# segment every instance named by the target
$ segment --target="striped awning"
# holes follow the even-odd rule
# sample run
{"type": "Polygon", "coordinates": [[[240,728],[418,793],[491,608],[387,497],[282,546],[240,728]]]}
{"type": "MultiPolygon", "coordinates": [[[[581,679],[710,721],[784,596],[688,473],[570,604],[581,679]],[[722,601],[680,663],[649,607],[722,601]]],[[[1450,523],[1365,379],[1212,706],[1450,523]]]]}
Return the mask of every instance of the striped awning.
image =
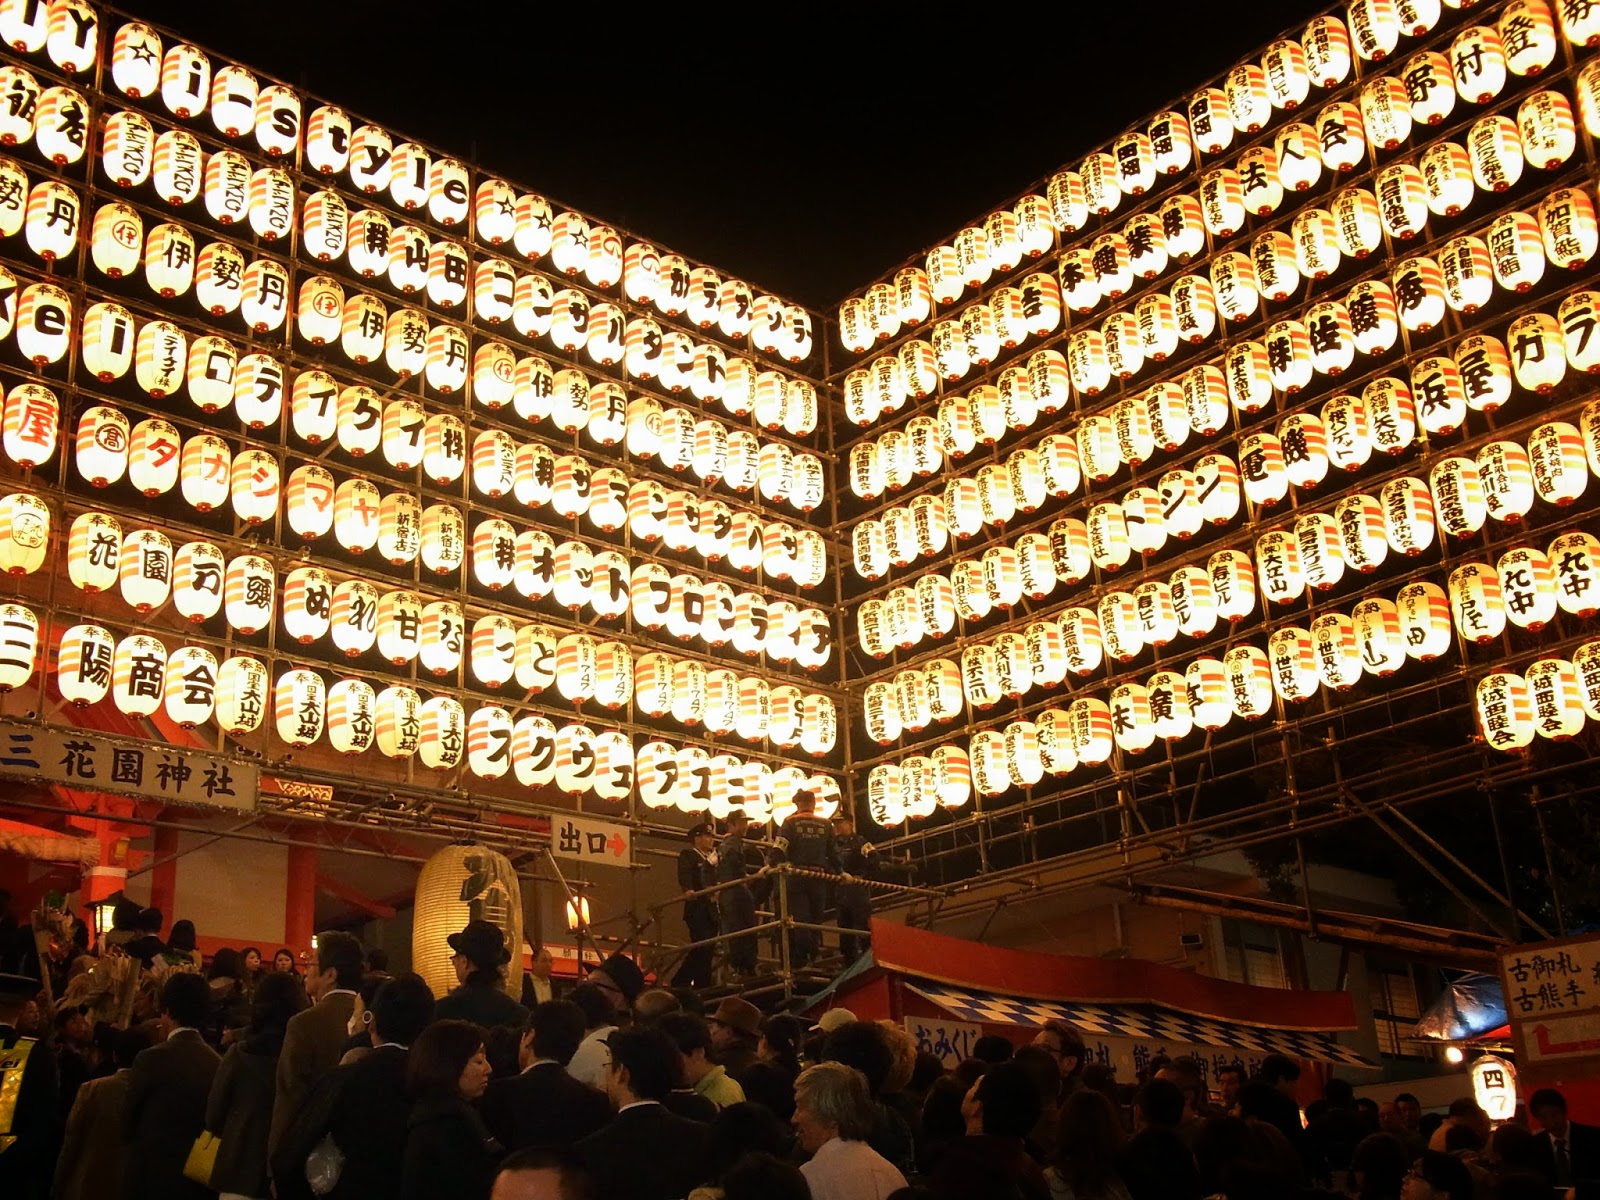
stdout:
{"type": "Polygon", "coordinates": [[[1325,1033],[1248,1025],[1177,1012],[1155,1004],[1097,1004],[1023,998],[963,988],[916,979],[907,979],[904,984],[958,1020],[984,1024],[1037,1026],[1050,1019],[1063,1019],[1077,1025],[1083,1032],[1099,1036],[1228,1048],[1259,1053],[1280,1053],[1295,1059],[1370,1067],[1374,1064],[1325,1033]]]}

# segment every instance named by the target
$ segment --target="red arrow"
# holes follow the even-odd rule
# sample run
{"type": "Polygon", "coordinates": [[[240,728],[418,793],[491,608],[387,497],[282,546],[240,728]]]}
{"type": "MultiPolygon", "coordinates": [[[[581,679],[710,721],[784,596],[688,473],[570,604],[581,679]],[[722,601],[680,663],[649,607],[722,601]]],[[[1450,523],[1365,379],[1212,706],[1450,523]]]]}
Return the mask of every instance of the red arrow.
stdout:
{"type": "Polygon", "coordinates": [[[1596,1038],[1570,1042],[1551,1042],[1547,1026],[1542,1023],[1534,1027],[1539,1053],[1543,1055],[1578,1053],[1590,1051],[1600,1051],[1600,1038],[1596,1038]]]}
{"type": "Polygon", "coordinates": [[[617,857],[622,857],[626,852],[627,848],[627,844],[620,834],[614,834],[608,844],[613,855],[617,857]]]}

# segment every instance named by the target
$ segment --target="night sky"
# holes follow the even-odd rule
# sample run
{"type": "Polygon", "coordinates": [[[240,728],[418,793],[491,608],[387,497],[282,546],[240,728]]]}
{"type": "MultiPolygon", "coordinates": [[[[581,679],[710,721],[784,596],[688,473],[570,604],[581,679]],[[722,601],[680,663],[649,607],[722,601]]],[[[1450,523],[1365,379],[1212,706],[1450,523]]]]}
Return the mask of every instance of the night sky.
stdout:
{"type": "Polygon", "coordinates": [[[632,6],[283,0],[245,4],[200,0],[131,0],[126,9],[249,67],[274,75],[387,127],[476,161],[531,190],[816,308],[830,308],[852,291],[1202,83],[1328,6],[1303,0],[1256,4],[1110,0],[1055,5],[967,4],[958,9],[902,7],[900,21],[792,3],[749,5],[721,13],[704,6],[670,5],[646,21],[632,6]]]}

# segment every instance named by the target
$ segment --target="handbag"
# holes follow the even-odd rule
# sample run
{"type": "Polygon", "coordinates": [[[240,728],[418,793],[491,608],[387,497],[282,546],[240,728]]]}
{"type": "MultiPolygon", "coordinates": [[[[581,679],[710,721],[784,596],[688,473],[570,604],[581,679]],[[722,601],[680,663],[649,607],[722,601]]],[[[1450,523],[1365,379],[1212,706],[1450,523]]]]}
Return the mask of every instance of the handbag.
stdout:
{"type": "Polygon", "coordinates": [[[183,1170],[184,1177],[204,1186],[209,1186],[221,1143],[219,1135],[203,1130],[193,1144],[186,1159],[183,1170]]]}
{"type": "Polygon", "coordinates": [[[330,1194],[338,1184],[346,1158],[329,1132],[320,1140],[307,1157],[305,1168],[307,1183],[313,1193],[319,1196],[330,1194]]]}

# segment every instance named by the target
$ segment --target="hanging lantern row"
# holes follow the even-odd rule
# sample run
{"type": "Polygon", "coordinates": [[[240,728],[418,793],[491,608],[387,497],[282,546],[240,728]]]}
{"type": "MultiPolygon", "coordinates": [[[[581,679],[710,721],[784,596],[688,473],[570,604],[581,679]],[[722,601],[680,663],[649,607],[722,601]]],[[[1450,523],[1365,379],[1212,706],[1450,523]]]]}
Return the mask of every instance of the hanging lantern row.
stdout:
{"type": "MultiPolygon", "coordinates": [[[[1180,468],[1163,474],[1155,487],[1133,487],[1120,503],[1125,532],[1118,531],[1110,509],[1097,505],[1108,530],[1095,537],[1097,566],[1115,571],[1131,552],[1155,553],[1171,535],[1187,541],[1207,522],[1225,523],[1237,513],[1239,492],[1260,509],[1277,506],[1293,489],[1312,492],[1328,478],[1330,465],[1351,473],[1367,465],[1375,450],[1390,456],[1404,453],[1423,435],[1448,435],[1461,428],[1469,411],[1495,412],[1521,390],[1546,394],[1563,381],[1567,370],[1600,371],[1600,338],[1591,337],[1600,316],[1600,294],[1583,290],[1565,297],[1555,317],[1533,312],[1515,320],[1506,333],[1513,350],[1493,335],[1472,335],[1458,343],[1452,354],[1421,358],[1410,369],[1409,384],[1389,375],[1370,381],[1359,395],[1337,394],[1315,411],[1293,413],[1279,421],[1275,432],[1257,431],[1240,438],[1238,464],[1221,454],[1205,455],[1191,472],[1180,468]]],[[[1215,410],[1204,419],[1224,423],[1226,382],[1215,368],[1205,365],[1170,383],[1118,402],[1108,415],[1085,416],[1073,434],[1051,434],[966,477],[951,478],[940,496],[925,494],[858,523],[852,531],[855,569],[866,580],[943,552],[951,538],[966,540],[1078,492],[1084,474],[1104,483],[1126,463],[1134,466],[1186,439],[1189,425],[1180,419],[1183,404],[1212,396],[1215,410]]],[[[1580,416],[1580,429],[1561,422],[1540,426],[1526,448],[1499,442],[1468,466],[1489,477],[1489,495],[1480,503],[1441,510],[1444,529],[1457,537],[1478,530],[1486,513],[1506,522],[1520,520],[1535,498],[1563,507],[1580,497],[1588,481],[1580,448],[1594,471],[1600,467],[1600,407],[1591,401],[1580,416]],[[1512,486],[1505,477],[1507,468],[1532,487],[1512,486]]],[[[849,463],[853,488],[884,479],[882,446],[853,447],[849,463]]]]}
{"type": "Polygon", "coordinates": [[[650,741],[639,747],[636,754],[637,789],[640,800],[651,809],[675,808],[686,813],[704,814],[721,821],[736,809],[745,812],[756,824],[780,823],[795,812],[794,797],[799,790],[809,790],[816,798],[816,815],[828,819],[838,810],[842,797],[838,782],[832,776],[806,772],[792,765],[775,769],[763,762],[745,762],[730,754],[714,754],[700,747],[676,747],[663,741],[650,741]]]}
{"type": "MultiPolygon", "coordinates": [[[[86,512],[74,519],[66,539],[67,572],[72,585],[91,593],[115,591],[139,613],[152,613],[172,602],[179,615],[198,624],[223,612],[230,627],[247,635],[267,627],[281,608],[286,632],[305,644],[329,637],[340,651],[353,657],[374,649],[398,665],[419,658],[435,673],[452,673],[460,664],[466,633],[459,603],[405,590],[381,591],[376,584],[356,579],[339,582],[319,567],[294,568],[284,578],[281,602],[274,564],[257,554],[228,557],[209,541],[186,542],[175,549],[167,535],[153,528],[126,531],[110,513],[86,512]],[[427,614],[439,626],[436,637],[423,641],[427,614]]],[[[711,646],[732,645],[738,653],[817,670],[831,658],[832,638],[825,613],[763,596],[647,563],[630,570],[626,559],[614,550],[595,553],[578,541],[556,544],[545,534],[515,536],[494,520],[479,526],[505,545],[482,550],[483,537],[474,535],[474,573],[479,579],[492,569],[508,574],[517,591],[535,601],[551,594],[563,606],[614,621],[631,612],[636,625],[685,641],[698,638],[711,646]]],[[[0,565],[13,574],[29,574],[44,565],[51,510],[38,497],[18,492],[0,499],[0,565]]],[[[518,626],[502,617],[484,617],[473,625],[472,660],[474,675],[490,688],[505,682],[505,664],[489,651],[520,638],[518,655],[536,655],[543,625],[518,626]]],[[[432,536],[460,550],[463,533],[423,514],[420,523],[424,566],[432,536]]],[[[601,694],[608,706],[627,703],[631,669],[617,667],[618,690],[601,694]]],[[[538,686],[518,666],[520,687],[538,686]]]]}
{"type": "MultiPolygon", "coordinates": [[[[280,494],[288,532],[308,542],[333,534],[343,550],[360,555],[374,547],[395,566],[422,559],[436,574],[456,571],[471,550],[475,578],[493,591],[515,582],[517,546],[526,541],[530,555],[555,544],[548,535],[495,518],[480,521],[468,540],[462,510],[447,504],[426,505],[411,491],[384,491],[363,476],[339,480],[316,462],[295,467],[280,488],[280,461],[266,449],[235,450],[214,433],[184,437],[164,418],[147,418],[134,424],[115,407],[94,405],[81,414],[72,450],[76,470],[91,486],[106,487],[124,478],[147,498],[177,491],[202,514],[228,506],[247,524],[271,523],[278,515],[280,494]]],[[[632,480],[617,468],[592,468],[580,455],[556,455],[538,442],[517,446],[507,434],[494,431],[479,434],[473,445],[473,483],[490,500],[509,492],[531,509],[548,508],[564,520],[585,516],[600,532],[613,533],[627,526],[635,539],[727,563],[742,574],[760,571],[811,589],[827,577],[827,545],[818,531],[756,516],[649,480],[632,480]]],[[[23,383],[7,394],[0,416],[0,448],[15,463],[32,469],[53,459],[60,403],[48,388],[23,383]]],[[[432,477],[459,475],[466,438],[460,421],[447,415],[421,420],[420,408],[403,441],[432,477]]]]}
{"type": "MultiPolygon", "coordinates": [[[[91,304],[74,332],[70,298],[53,284],[22,286],[16,307],[0,306],[0,338],[15,332],[19,349],[39,367],[62,360],[76,331],[84,367],[105,384],[132,374],[142,391],[158,399],[184,394],[208,417],[231,409],[243,426],[256,431],[276,425],[287,412],[294,436],[312,447],[334,444],[355,458],[379,452],[390,466],[409,473],[420,465],[429,479],[441,486],[460,480],[471,458],[474,483],[488,496],[511,491],[538,496],[550,490],[544,476],[558,451],[537,443],[519,444],[507,431],[481,428],[469,439],[469,423],[453,413],[429,414],[421,402],[406,396],[385,400],[367,385],[343,386],[321,369],[297,371],[268,354],[246,353],[220,335],[191,336],[167,320],[139,323],[127,309],[110,301],[91,304]]],[[[818,456],[774,442],[646,396],[629,397],[608,380],[594,383],[575,369],[552,371],[545,359],[525,358],[509,368],[514,385],[505,398],[530,425],[547,420],[566,435],[586,429],[599,445],[624,445],[634,457],[655,459],[662,467],[809,513],[825,499],[826,473],[818,456]]],[[[46,461],[30,448],[33,464],[46,461]]],[[[0,267],[0,286],[11,277],[0,267]]],[[[47,388],[31,394],[54,398],[47,388]]]]}
{"type": "MultiPolygon", "coordinates": [[[[1336,376],[1351,368],[1356,353],[1383,354],[1395,344],[1400,328],[1422,333],[1440,324],[1447,310],[1470,313],[1493,300],[1495,288],[1525,293],[1543,278],[1547,262],[1575,271],[1590,262],[1600,241],[1595,205],[1588,191],[1561,187],[1545,196],[1534,213],[1505,213],[1481,233],[1458,236],[1429,254],[1400,259],[1387,279],[1362,280],[1340,298],[1310,305],[1301,319],[1282,319],[1269,327],[1264,340],[1235,344],[1222,359],[1233,405],[1253,412],[1278,392],[1290,394],[1309,386],[1314,373],[1336,376]]],[[[1294,233],[1262,232],[1245,252],[1227,251],[1212,258],[1208,276],[1188,275],[1177,280],[1171,293],[1146,293],[1132,312],[1111,313],[1098,328],[1079,329],[1067,339],[1066,353],[1046,348],[1001,373],[997,382],[941,402],[940,428],[945,452],[957,458],[1068,405],[1073,392],[1090,397],[1167,359],[1183,340],[1197,345],[1219,335],[1218,313],[1237,322],[1254,315],[1262,298],[1286,301],[1298,291],[1303,275],[1319,278],[1333,270],[1317,247],[1334,245],[1335,232],[1351,225],[1318,208],[1297,218],[1294,233]],[[965,422],[956,408],[943,408],[958,399],[966,406],[965,422]]],[[[994,358],[999,345],[965,336],[995,327],[991,318],[1006,299],[998,293],[934,327],[932,341],[913,340],[846,375],[843,386],[847,414],[857,425],[869,425],[932,392],[940,378],[952,383],[994,358]]],[[[1334,199],[1357,198],[1370,213],[1397,211],[1357,188],[1334,199]]],[[[1061,289],[1047,276],[1029,276],[1060,295],[1069,281],[1065,258],[1061,289]]],[[[1373,248],[1381,243],[1380,229],[1374,225],[1373,248]]],[[[1026,334],[1003,342],[1019,346],[1026,334]]]]}
{"type": "MultiPolygon", "coordinates": [[[[1502,9],[1495,24],[1462,29],[1446,51],[1426,50],[1397,63],[1392,73],[1370,77],[1358,94],[1312,113],[1306,107],[1311,88],[1335,89],[1350,77],[1352,30],[1358,54],[1375,62],[1387,60],[1398,44],[1398,29],[1413,37],[1428,33],[1439,14],[1439,5],[1394,7],[1385,0],[1365,0],[1350,6],[1350,26],[1329,14],[1307,25],[1302,40],[1281,39],[1268,46],[1260,63],[1244,63],[1175,110],[1164,112],[1049,180],[1045,196],[1027,195],[928,253],[924,267],[909,266],[842,303],[838,314],[842,345],[855,354],[918,324],[997,274],[1049,252],[1056,240],[1085,228],[1091,215],[1106,217],[1127,197],[1144,196],[1161,177],[1206,170],[1201,189],[1213,207],[1268,214],[1278,208],[1284,194],[1314,187],[1323,171],[1348,172],[1378,150],[1392,150],[1451,115],[1459,101],[1482,106],[1497,99],[1510,76],[1536,76],[1555,60],[1557,22],[1543,0],[1518,0],[1502,9]],[[1225,153],[1238,133],[1249,136],[1285,121],[1270,144],[1257,144],[1228,166],[1209,167],[1200,160],[1225,153]],[[1407,8],[1420,18],[1407,23],[1398,13],[1407,8]]],[[[1518,147],[1540,169],[1552,169],[1576,149],[1572,105],[1561,92],[1545,91],[1528,96],[1514,122],[1493,116],[1475,126],[1466,147],[1437,152],[1435,170],[1469,162],[1481,188],[1499,191],[1514,184],[1522,163],[1502,168],[1494,161],[1518,147]]],[[[1600,72],[1592,63],[1576,80],[1579,113],[1591,135],[1600,134],[1600,72]]],[[[1561,30],[1573,45],[1584,46],[1600,35],[1600,22],[1583,6],[1559,5],[1561,30]]],[[[1180,206],[1195,205],[1194,197],[1179,197],[1180,206]]]]}
{"type": "MultiPolygon", "coordinates": [[[[244,253],[227,242],[202,242],[184,226],[163,222],[145,230],[143,216],[128,204],[110,203],[97,210],[89,231],[90,260],[106,276],[119,279],[141,273],[150,290],[165,299],[193,294],[214,318],[238,313],[258,333],[278,330],[293,307],[297,333],[313,346],[335,346],[354,365],[383,363],[402,379],[419,376],[439,395],[471,394],[477,404],[492,409],[511,404],[544,412],[526,419],[552,418],[551,408],[578,432],[591,415],[578,395],[577,416],[561,407],[563,397],[537,385],[557,374],[542,358],[520,358],[515,349],[495,340],[472,346],[467,332],[410,307],[390,310],[381,297],[347,288],[329,275],[306,276],[291,298],[288,272],[276,261],[259,259],[246,265],[244,253]]],[[[498,259],[472,268],[461,248],[441,241],[428,250],[426,237],[409,225],[395,232],[395,238],[418,236],[423,246],[408,258],[396,253],[391,278],[409,261],[417,263],[402,292],[426,291],[432,303],[453,308],[463,303],[471,280],[476,321],[493,329],[506,322],[525,338],[545,337],[567,353],[584,348],[592,361],[604,366],[621,363],[629,377],[658,380],[665,389],[721,403],[727,411],[801,438],[815,430],[818,403],[813,386],[658,325],[650,317],[625,318],[621,311],[533,275],[518,276],[498,259]]],[[[0,237],[24,232],[29,249],[48,261],[68,258],[83,228],[77,193],[53,180],[31,185],[19,166],[0,158],[0,188],[18,198],[9,206],[0,200],[0,237]]],[[[320,192],[308,205],[308,220],[325,211],[320,192]]]]}
{"type": "MultiPolygon", "coordinates": [[[[1345,575],[1348,549],[1385,556],[1383,502],[1359,496],[1364,511],[1341,509],[1336,518],[1308,513],[1291,532],[1271,531],[1257,539],[1255,559],[1236,550],[1217,551],[1202,565],[1180,565],[1166,581],[1149,580],[1128,591],[1108,591],[1091,607],[1078,607],[965,647],[958,663],[943,659],[869,684],[864,695],[865,730],[873,742],[891,744],[905,731],[919,732],[932,721],[946,722],[1040,688],[1057,689],[1071,676],[1087,679],[1107,662],[1130,663],[1148,646],[1158,651],[1181,635],[1198,640],[1212,635],[1220,619],[1237,626],[1257,611],[1257,600],[1286,603],[1332,587],[1345,575]]],[[[1362,671],[1387,676],[1408,656],[1427,662],[1450,649],[1452,625],[1462,640],[1484,645],[1500,637],[1507,625],[1538,633],[1561,611],[1587,619],[1600,607],[1600,539],[1577,530],[1557,536],[1544,551],[1523,545],[1506,550],[1495,563],[1469,562],[1451,571],[1447,590],[1429,581],[1407,585],[1394,602],[1371,597],[1354,606],[1357,627],[1364,612],[1399,613],[1383,627],[1399,631],[1380,645],[1364,632],[1350,644],[1360,653],[1332,652],[1318,640],[1316,669],[1330,689],[1351,687],[1362,671]]],[[[857,615],[863,649],[893,648],[888,640],[900,625],[921,615],[895,609],[934,594],[920,585],[908,596],[897,594],[857,615]]],[[[1311,624],[1313,633],[1331,626],[1326,613],[1311,624]]],[[[1299,688],[1285,698],[1298,700],[1308,694],[1299,688]]]]}
{"type": "Polygon", "coordinates": [[[735,734],[745,741],[767,741],[780,748],[803,747],[807,753],[820,757],[832,752],[837,740],[837,711],[831,698],[786,685],[773,686],[759,677],[741,677],[731,671],[707,667],[700,662],[654,653],[640,656],[635,667],[633,696],[636,709],[653,718],[667,717],[686,727],[703,726],[710,735],[735,734]]]}
{"type": "Polygon", "coordinates": [[[879,764],[869,773],[867,785],[867,807],[872,820],[882,828],[897,828],[908,819],[924,819],[938,809],[956,810],[964,806],[972,795],[972,764],[966,750],[955,746],[939,746],[927,755],[911,756],[899,763],[879,764]]]}
{"type": "MultiPolygon", "coordinates": [[[[120,186],[133,187],[152,179],[159,195],[174,206],[192,203],[204,191],[208,213],[222,224],[245,218],[264,239],[285,236],[292,230],[294,189],[286,168],[302,148],[304,166],[327,177],[341,175],[352,191],[449,229],[469,229],[483,246],[509,245],[528,260],[548,259],[557,270],[603,290],[620,287],[629,299],[748,344],[763,353],[801,362],[813,353],[812,321],[806,311],[642,242],[626,243],[616,230],[570,211],[558,212],[537,194],[520,194],[506,181],[483,175],[474,189],[467,165],[353,120],[336,106],[320,106],[305,117],[300,96],[281,84],[263,84],[249,71],[232,63],[214,67],[204,51],[183,42],[164,48],[159,34],[141,22],[128,22],[116,30],[110,56],[110,82],[130,99],[158,98],[170,116],[196,122],[207,116],[217,132],[229,139],[251,138],[263,154],[286,163],[258,168],[232,149],[204,156],[194,135],[182,128],[159,129],[139,110],[106,114],[102,158],[106,174],[120,186]],[[270,220],[257,227],[257,191],[270,193],[270,220]]],[[[90,101],[71,86],[44,87],[21,65],[7,65],[0,85],[9,101],[0,119],[0,143],[35,144],[41,155],[62,166],[78,162],[87,151],[90,101]]],[[[27,14],[12,16],[7,45],[26,54],[46,49],[55,65],[72,74],[93,69],[100,17],[85,3],[28,4],[27,14]]]]}
{"type": "Polygon", "coordinates": [[[1522,672],[1500,671],[1481,679],[1475,689],[1476,713],[1479,731],[1486,745],[1503,752],[1514,752],[1530,746],[1534,736],[1557,741],[1572,739],[1583,731],[1586,721],[1600,721],[1600,641],[1581,644],[1570,658],[1543,658],[1529,664],[1522,672]]]}

